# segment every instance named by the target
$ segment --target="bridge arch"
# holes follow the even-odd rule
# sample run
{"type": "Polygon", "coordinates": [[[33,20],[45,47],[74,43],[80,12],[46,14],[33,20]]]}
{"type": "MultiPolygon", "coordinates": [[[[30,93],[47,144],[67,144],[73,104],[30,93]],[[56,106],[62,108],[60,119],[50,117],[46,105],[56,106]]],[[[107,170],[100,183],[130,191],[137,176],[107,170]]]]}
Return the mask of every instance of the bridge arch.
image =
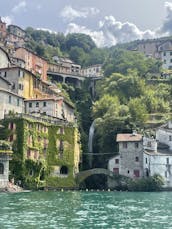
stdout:
{"type": "Polygon", "coordinates": [[[114,177],[114,173],[106,169],[102,168],[95,168],[93,169],[82,171],[76,174],[76,180],[78,184],[82,183],[85,179],[93,175],[103,174],[104,175],[108,176],[112,178],[114,177]]]}

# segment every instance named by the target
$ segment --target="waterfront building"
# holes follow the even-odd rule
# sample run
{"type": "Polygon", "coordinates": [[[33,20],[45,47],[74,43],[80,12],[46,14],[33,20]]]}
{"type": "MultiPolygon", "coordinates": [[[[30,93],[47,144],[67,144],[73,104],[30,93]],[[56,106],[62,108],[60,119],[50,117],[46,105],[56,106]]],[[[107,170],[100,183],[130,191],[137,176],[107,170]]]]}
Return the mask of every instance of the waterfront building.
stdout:
{"type": "MultiPolygon", "coordinates": [[[[156,139],[152,138],[144,138],[144,175],[145,177],[152,176],[156,174],[160,174],[163,179],[164,183],[164,187],[172,187],[172,152],[169,148],[169,146],[163,143],[163,144],[156,139]]],[[[168,137],[167,135],[166,138],[168,137]]]]}
{"type": "Polygon", "coordinates": [[[6,116],[2,123],[4,127],[9,130],[4,132],[4,137],[12,143],[15,157],[12,160],[10,170],[16,182],[21,179],[23,187],[32,188],[39,188],[43,187],[52,188],[72,188],[76,187],[75,178],[75,174],[79,171],[80,157],[80,142],[78,130],[76,126],[55,118],[45,117],[37,117],[32,115],[20,114],[16,115],[6,116]]]}
{"type": "Polygon", "coordinates": [[[8,143],[4,141],[0,141],[0,189],[4,189],[4,188],[8,187],[9,177],[9,160],[11,160],[12,153],[12,149],[8,143]]]}
{"type": "Polygon", "coordinates": [[[108,169],[116,174],[119,174],[127,177],[134,178],[138,178],[143,177],[143,140],[142,135],[138,134],[135,132],[128,134],[118,134],[116,140],[118,142],[119,146],[119,155],[116,156],[110,159],[108,165],[108,169]]]}

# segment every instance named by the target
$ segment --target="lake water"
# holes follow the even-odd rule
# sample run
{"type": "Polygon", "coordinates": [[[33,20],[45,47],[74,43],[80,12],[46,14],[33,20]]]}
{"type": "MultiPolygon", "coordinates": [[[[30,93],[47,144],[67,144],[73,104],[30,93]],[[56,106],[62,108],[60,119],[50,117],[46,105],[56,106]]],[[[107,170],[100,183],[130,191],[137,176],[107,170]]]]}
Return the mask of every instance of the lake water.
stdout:
{"type": "Polygon", "coordinates": [[[87,228],[99,228],[130,229],[134,228],[141,229],[159,229],[172,228],[172,192],[159,192],[151,193],[139,192],[141,193],[133,192],[89,192],[77,191],[55,192],[39,192],[17,193],[8,194],[6,193],[0,193],[0,229],[7,228],[13,229],[15,228],[20,229],[48,228],[46,229],[56,228],[60,229],[65,228],[75,229],[80,228],[86,229],[87,228]]]}

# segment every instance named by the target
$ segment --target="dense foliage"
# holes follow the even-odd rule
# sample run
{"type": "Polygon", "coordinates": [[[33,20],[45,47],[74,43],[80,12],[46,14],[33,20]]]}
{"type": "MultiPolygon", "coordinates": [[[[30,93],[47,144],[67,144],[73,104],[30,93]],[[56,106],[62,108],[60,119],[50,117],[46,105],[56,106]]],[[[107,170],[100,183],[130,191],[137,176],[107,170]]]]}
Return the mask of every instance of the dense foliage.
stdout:
{"type": "Polygon", "coordinates": [[[26,47],[32,50],[37,53],[37,54],[46,58],[50,61],[52,61],[52,57],[55,56],[64,57],[68,57],[74,61],[75,62],[82,65],[82,66],[86,66],[94,64],[102,64],[106,58],[108,54],[106,49],[101,49],[97,48],[90,36],[83,34],[69,34],[65,36],[64,34],[60,33],[52,33],[48,31],[40,30],[34,30],[33,28],[29,27],[26,30],[28,40],[26,43],[26,47]]]}

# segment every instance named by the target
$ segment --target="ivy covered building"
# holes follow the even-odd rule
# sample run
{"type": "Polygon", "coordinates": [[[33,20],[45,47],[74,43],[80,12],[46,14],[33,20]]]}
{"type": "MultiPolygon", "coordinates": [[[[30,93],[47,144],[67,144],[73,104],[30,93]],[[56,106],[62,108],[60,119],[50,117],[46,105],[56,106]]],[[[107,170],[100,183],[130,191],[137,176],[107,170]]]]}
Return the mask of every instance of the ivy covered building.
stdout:
{"type": "Polygon", "coordinates": [[[80,158],[80,142],[78,130],[75,124],[70,124],[66,122],[58,121],[58,119],[36,117],[31,115],[19,114],[18,115],[8,116],[2,121],[4,129],[1,133],[1,137],[12,143],[14,153],[10,165],[11,176],[14,177],[16,183],[19,182],[26,188],[76,188],[75,175],[79,170],[80,158]]]}

